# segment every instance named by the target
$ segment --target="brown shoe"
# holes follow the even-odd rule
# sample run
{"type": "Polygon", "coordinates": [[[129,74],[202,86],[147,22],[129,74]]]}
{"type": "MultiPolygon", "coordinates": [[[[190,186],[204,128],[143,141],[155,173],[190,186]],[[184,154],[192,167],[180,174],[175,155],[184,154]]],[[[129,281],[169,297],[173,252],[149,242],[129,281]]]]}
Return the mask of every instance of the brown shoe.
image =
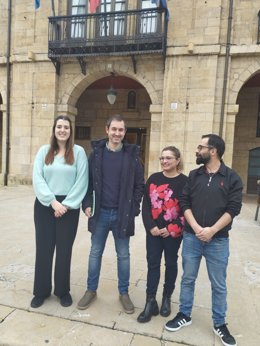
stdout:
{"type": "Polygon", "coordinates": [[[96,292],[88,290],[87,290],[84,295],[80,300],[77,305],[77,308],[81,310],[87,309],[92,302],[97,298],[97,296],[96,292]]]}
{"type": "Polygon", "coordinates": [[[134,312],[134,306],[130,298],[128,293],[124,294],[121,294],[119,297],[121,303],[125,312],[129,314],[135,313],[134,312]]]}

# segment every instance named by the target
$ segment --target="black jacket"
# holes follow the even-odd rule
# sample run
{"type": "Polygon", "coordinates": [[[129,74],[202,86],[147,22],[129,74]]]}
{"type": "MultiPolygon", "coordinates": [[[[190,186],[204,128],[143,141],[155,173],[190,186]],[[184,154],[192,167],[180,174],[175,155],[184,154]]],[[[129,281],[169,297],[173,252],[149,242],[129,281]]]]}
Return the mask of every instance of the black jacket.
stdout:
{"type": "MultiPolygon", "coordinates": [[[[211,179],[204,166],[202,166],[197,169],[191,171],[189,175],[188,180],[185,186],[182,194],[180,198],[180,203],[183,213],[190,208],[198,224],[203,227],[209,227],[215,224],[220,217],[226,212],[231,215],[232,219],[241,212],[242,200],[242,192],[243,186],[240,177],[231,169],[222,162],[219,171],[213,175],[211,179]]],[[[214,237],[228,237],[228,230],[231,230],[232,221],[220,231],[216,233],[214,237]]],[[[184,230],[194,234],[194,232],[186,221],[184,230]]]]}
{"type": "MultiPolygon", "coordinates": [[[[139,157],[139,149],[136,145],[124,143],[122,149],[124,153],[123,159],[120,186],[118,216],[119,228],[119,237],[123,238],[135,235],[134,234],[134,219],[140,212],[140,205],[144,190],[144,172],[139,157]]],[[[89,157],[89,184],[87,193],[82,202],[82,208],[84,212],[87,207],[93,207],[93,190],[95,195],[95,202],[94,215],[88,219],[88,228],[90,232],[95,232],[97,220],[98,218],[101,205],[102,185],[102,162],[103,152],[106,145],[107,138],[91,142],[93,150],[89,157]]]]}

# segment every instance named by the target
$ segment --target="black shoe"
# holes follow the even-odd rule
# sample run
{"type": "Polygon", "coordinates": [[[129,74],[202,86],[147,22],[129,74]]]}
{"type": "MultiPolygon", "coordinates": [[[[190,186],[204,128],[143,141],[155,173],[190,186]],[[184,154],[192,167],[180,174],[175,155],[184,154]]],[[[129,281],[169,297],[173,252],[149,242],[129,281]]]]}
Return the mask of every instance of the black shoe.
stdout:
{"type": "Polygon", "coordinates": [[[165,326],[165,329],[169,331],[176,331],[183,327],[187,326],[193,323],[190,317],[183,314],[184,313],[178,312],[178,313],[174,319],[170,321],[167,322],[165,326]]]}
{"type": "Polygon", "coordinates": [[[223,325],[216,327],[215,325],[213,328],[214,333],[218,336],[219,336],[221,340],[223,345],[228,346],[235,346],[237,345],[235,340],[233,336],[230,333],[228,329],[226,324],[223,324],[223,325]]]}
{"type": "Polygon", "coordinates": [[[168,317],[171,313],[171,298],[166,296],[163,296],[162,301],[162,303],[160,311],[160,315],[164,317],[168,317]]]}
{"type": "Polygon", "coordinates": [[[138,322],[143,323],[150,321],[152,316],[157,316],[159,313],[159,308],[156,300],[155,297],[147,297],[146,304],[144,309],[137,319],[138,322]]]}
{"type": "Polygon", "coordinates": [[[72,298],[70,294],[69,293],[67,294],[63,295],[65,296],[60,297],[60,304],[64,307],[68,307],[72,305],[72,298]]]}
{"type": "Polygon", "coordinates": [[[33,308],[38,308],[43,304],[46,297],[34,296],[34,297],[31,302],[30,305],[33,308]]]}

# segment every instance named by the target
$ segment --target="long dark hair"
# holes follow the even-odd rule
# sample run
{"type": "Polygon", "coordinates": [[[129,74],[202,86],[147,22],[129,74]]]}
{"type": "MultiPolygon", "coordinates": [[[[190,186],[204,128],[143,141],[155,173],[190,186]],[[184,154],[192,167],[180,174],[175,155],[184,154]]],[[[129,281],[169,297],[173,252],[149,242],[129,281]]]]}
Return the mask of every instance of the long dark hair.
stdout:
{"type": "Polygon", "coordinates": [[[70,135],[66,143],[66,149],[64,157],[66,163],[71,165],[74,163],[73,144],[73,132],[72,125],[71,121],[69,117],[64,115],[59,115],[61,116],[56,117],[52,128],[52,135],[50,139],[50,148],[45,158],[45,164],[48,165],[53,163],[55,155],[58,153],[59,149],[58,143],[55,134],[55,129],[58,121],[60,120],[64,120],[69,122],[70,128],[70,135]]]}

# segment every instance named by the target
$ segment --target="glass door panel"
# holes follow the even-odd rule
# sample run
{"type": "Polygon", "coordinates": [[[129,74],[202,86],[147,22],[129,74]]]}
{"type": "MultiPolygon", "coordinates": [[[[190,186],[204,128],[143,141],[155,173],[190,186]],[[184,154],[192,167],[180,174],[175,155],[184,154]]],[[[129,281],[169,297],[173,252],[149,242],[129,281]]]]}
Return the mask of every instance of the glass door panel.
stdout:
{"type": "Polygon", "coordinates": [[[100,37],[106,37],[123,36],[125,32],[125,25],[126,19],[125,14],[119,14],[121,13],[110,15],[111,12],[120,12],[125,11],[126,7],[126,2],[123,0],[101,0],[100,13],[105,14],[99,20],[99,28],[98,33],[100,37]]]}
{"type": "MultiPolygon", "coordinates": [[[[73,18],[71,24],[71,38],[84,38],[86,33],[85,32],[85,20],[82,18],[73,18]]],[[[88,0],[72,0],[71,5],[71,15],[87,14],[86,13],[86,1],[88,0]]]]}

